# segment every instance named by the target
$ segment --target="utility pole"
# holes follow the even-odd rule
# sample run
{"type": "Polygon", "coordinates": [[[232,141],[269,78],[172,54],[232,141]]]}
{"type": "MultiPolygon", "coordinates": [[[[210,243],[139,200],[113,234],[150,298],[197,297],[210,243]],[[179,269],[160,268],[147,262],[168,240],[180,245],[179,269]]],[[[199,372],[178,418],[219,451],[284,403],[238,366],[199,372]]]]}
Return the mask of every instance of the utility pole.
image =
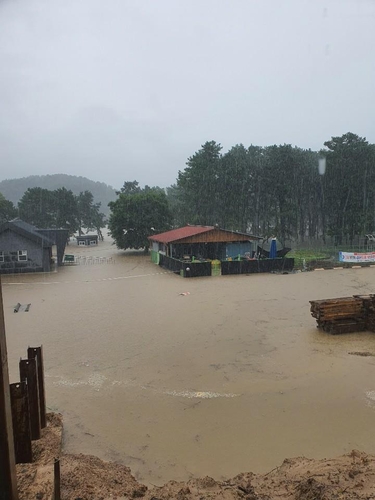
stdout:
{"type": "Polygon", "coordinates": [[[0,278],[0,500],[18,500],[17,484],[15,460],[12,419],[10,396],[9,378],[6,343],[4,314],[2,292],[1,275],[0,278]]]}

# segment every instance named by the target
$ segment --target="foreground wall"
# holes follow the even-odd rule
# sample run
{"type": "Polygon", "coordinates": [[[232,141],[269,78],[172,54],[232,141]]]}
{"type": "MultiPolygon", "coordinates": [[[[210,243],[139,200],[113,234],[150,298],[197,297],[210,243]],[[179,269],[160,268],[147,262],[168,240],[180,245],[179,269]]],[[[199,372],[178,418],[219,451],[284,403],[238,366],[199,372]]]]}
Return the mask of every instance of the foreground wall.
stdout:
{"type": "Polygon", "coordinates": [[[294,258],[279,258],[277,259],[243,260],[244,261],[223,261],[221,264],[221,271],[222,275],[237,274],[245,274],[258,273],[292,271],[294,267],[294,258]]]}
{"type": "Polygon", "coordinates": [[[180,273],[185,277],[211,276],[211,262],[185,262],[175,259],[166,256],[162,254],[159,254],[159,265],[176,273],[180,273]]]}
{"type": "MultiPolygon", "coordinates": [[[[240,274],[264,273],[271,272],[288,272],[293,270],[294,266],[294,258],[284,258],[280,259],[247,260],[239,261],[221,261],[221,275],[240,274]]],[[[156,258],[156,251],[152,255],[152,261],[157,264],[176,273],[180,273],[183,277],[188,277],[211,276],[212,269],[211,262],[185,262],[172,258],[166,256],[162,254],[158,254],[158,258],[156,258]]]]}

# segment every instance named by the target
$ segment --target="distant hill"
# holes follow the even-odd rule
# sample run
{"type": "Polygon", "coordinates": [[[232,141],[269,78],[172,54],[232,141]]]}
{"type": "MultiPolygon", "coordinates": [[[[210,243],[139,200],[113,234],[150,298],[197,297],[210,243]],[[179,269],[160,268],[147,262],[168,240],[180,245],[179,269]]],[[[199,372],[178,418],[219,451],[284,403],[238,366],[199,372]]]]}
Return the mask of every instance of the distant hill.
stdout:
{"type": "Polygon", "coordinates": [[[104,183],[90,180],[84,177],[62,174],[52,174],[54,175],[31,176],[15,179],[8,179],[0,182],[0,191],[6,199],[11,200],[15,205],[21,199],[24,193],[28,188],[39,187],[44,188],[49,190],[53,190],[64,187],[77,195],[82,191],[89,190],[92,194],[96,203],[101,202],[101,210],[106,216],[109,212],[108,203],[116,199],[116,192],[114,188],[104,183]]]}

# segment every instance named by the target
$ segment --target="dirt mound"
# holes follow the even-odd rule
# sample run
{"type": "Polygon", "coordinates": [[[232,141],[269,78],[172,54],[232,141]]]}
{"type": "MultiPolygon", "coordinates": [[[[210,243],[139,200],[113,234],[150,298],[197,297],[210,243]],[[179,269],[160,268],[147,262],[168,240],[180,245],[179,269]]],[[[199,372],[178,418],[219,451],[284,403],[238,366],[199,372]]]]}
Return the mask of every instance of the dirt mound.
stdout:
{"type": "Polygon", "coordinates": [[[130,498],[143,497],[147,488],[136,481],[128,467],[115,463],[105,462],[96,457],[79,454],[80,455],[62,455],[61,460],[61,470],[62,500],[78,499],[88,499],[114,497],[121,497],[130,498]]]}
{"type": "Polygon", "coordinates": [[[30,464],[17,464],[17,480],[19,495],[19,500],[41,499],[50,498],[53,486],[53,466],[54,458],[59,456],[61,452],[62,432],[62,415],[51,413],[47,415],[47,427],[42,431],[40,440],[32,442],[32,449],[34,462],[30,464]]]}
{"type": "Polygon", "coordinates": [[[281,466],[265,474],[242,473],[231,479],[224,481],[217,481],[210,477],[199,478],[184,482],[170,481],[163,486],[150,489],[138,482],[132,475],[128,467],[115,463],[105,462],[94,456],[61,454],[62,419],[60,415],[49,414],[47,428],[42,431],[42,439],[33,443],[34,463],[17,465],[19,500],[46,500],[52,498],[53,490],[53,464],[56,457],[60,456],[61,468],[61,500],[98,500],[143,498],[145,500],[197,500],[208,499],[237,500],[315,500],[362,499],[375,498],[375,456],[356,450],[346,455],[330,460],[314,460],[301,457],[284,460],[281,466]]]}

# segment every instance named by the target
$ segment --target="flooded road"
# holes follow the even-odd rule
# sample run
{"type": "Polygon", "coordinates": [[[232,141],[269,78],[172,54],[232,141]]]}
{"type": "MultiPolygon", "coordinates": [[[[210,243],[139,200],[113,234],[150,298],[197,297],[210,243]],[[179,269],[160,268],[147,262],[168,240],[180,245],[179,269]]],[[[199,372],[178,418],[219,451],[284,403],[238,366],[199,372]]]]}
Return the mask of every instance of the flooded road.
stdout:
{"type": "Polygon", "coordinates": [[[44,345],[47,407],[64,415],[64,448],[65,452],[94,454],[104,459],[118,461],[130,466],[135,476],[146,483],[161,484],[170,479],[185,480],[193,476],[231,477],[242,471],[264,472],[280,464],[285,457],[303,455],[313,458],[333,457],[356,448],[375,454],[373,426],[375,415],[375,357],[350,356],[351,351],[375,351],[375,334],[362,333],[334,337],[318,331],[309,311],[309,300],[375,292],[375,268],[303,273],[292,275],[262,275],[183,279],[152,264],[148,256],[117,251],[108,241],[91,250],[70,245],[67,253],[89,257],[113,257],[114,262],[83,264],[59,269],[59,273],[3,277],[3,292],[11,383],[18,381],[18,361],[29,345],[44,345]],[[12,313],[17,302],[32,305],[29,312],[12,313]]]}

